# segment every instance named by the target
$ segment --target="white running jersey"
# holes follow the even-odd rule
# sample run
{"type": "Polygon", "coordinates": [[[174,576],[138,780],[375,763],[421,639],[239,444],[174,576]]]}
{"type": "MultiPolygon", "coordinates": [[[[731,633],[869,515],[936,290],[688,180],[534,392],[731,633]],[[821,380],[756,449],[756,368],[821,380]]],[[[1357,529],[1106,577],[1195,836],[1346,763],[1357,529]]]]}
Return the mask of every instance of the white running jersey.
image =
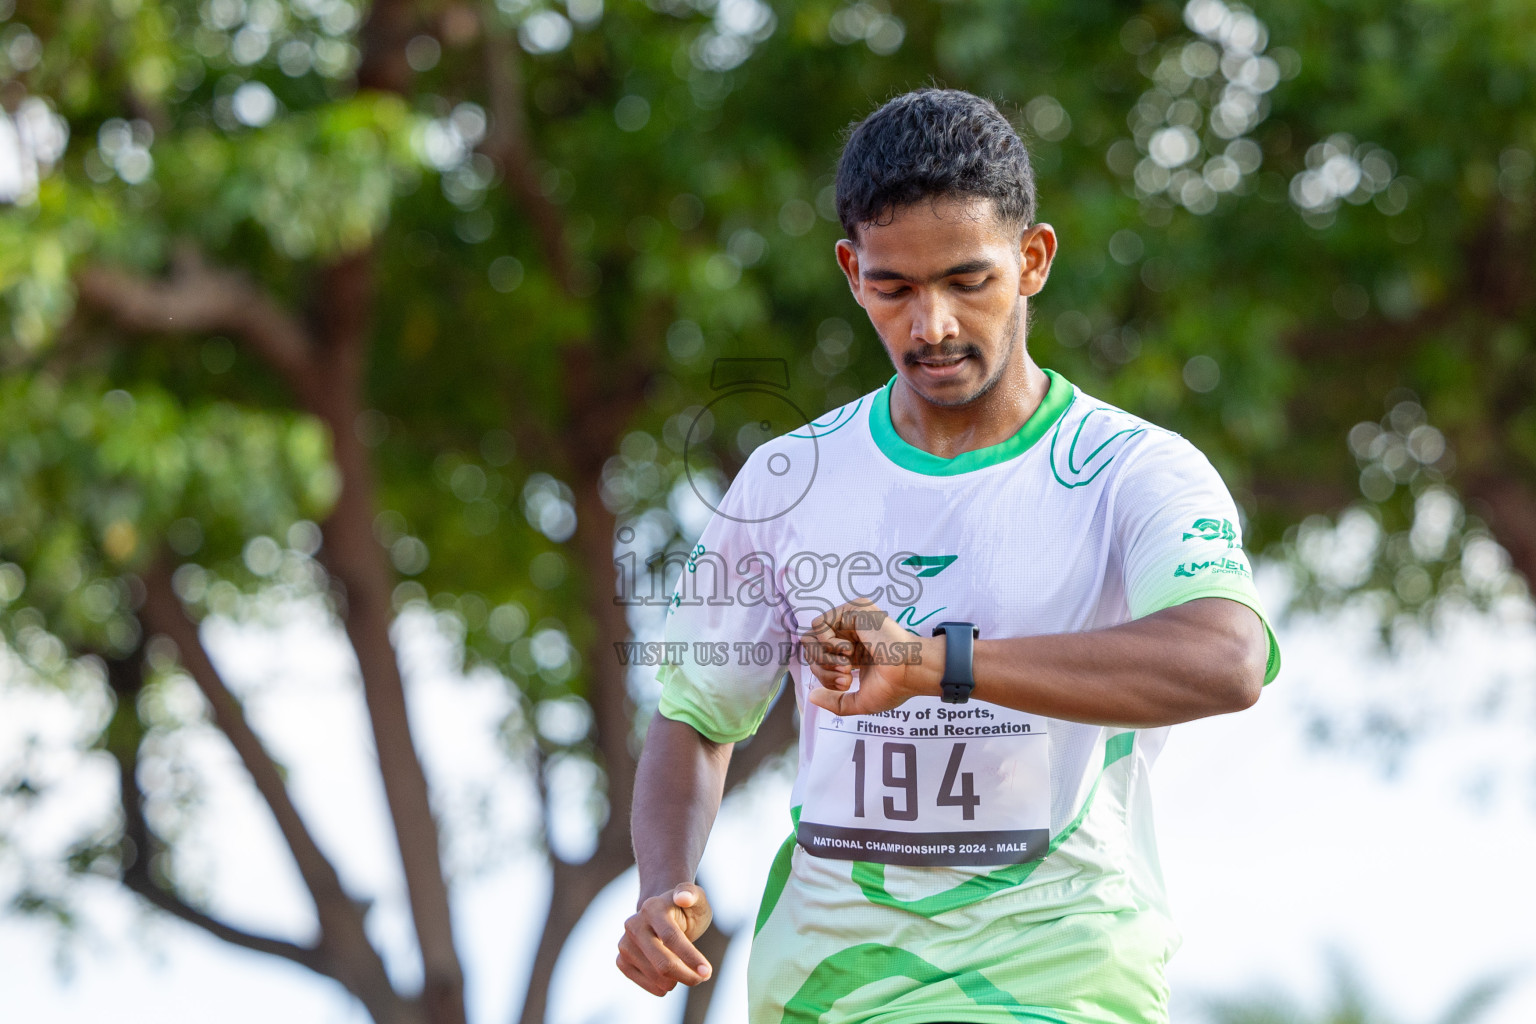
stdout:
{"type": "MultiPolygon", "coordinates": [[[[1168,1017],[1163,965],[1176,945],[1155,850],[1147,774],[1168,730],[1132,731],[1054,720],[978,701],[955,705],[922,697],[884,714],[841,718],[810,704],[805,695],[816,683],[794,643],[818,613],[863,596],[925,637],[942,620],[973,622],[983,640],[1104,629],[1198,597],[1224,597],[1251,607],[1263,619],[1232,498],[1208,461],[1183,438],[1088,396],[1051,370],[1049,391],[1029,421],[1006,442],[944,460],[904,442],[890,423],[891,384],[755,450],[689,557],[668,610],[661,713],[720,743],[744,740],[756,730],[788,668],[803,717],[788,839],[775,862],[759,913],[749,974],[752,1024],[926,1024],[933,1021],[1146,1024],[1168,1017]]],[[[1267,683],[1279,669],[1279,654],[1271,633],[1267,683]]],[[[909,657],[894,644],[876,657],[909,657]]]]}

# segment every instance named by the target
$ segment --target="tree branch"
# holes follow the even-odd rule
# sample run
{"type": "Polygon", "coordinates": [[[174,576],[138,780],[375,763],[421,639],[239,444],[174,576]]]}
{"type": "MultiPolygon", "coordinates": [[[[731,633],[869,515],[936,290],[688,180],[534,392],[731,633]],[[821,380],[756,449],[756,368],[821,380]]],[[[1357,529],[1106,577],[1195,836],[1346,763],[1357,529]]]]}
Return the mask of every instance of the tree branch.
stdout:
{"type": "Polygon", "coordinates": [[[410,0],[375,0],[369,7],[368,15],[358,32],[358,42],[362,57],[356,73],[358,88],[403,94],[414,74],[406,58],[405,48],[420,22],[417,4],[410,0]]]}
{"type": "Polygon", "coordinates": [[[90,265],[76,274],[75,283],[80,302],[111,317],[117,325],[128,331],[178,333],[220,331],[236,335],[273,367],[306,405],[313,404],[313,351],[302,325],[244,273],[210,267],[189,244],[180,249],[167,279],[155,280],[114,268],[90,265]]]}
{"type": "Polygon", "coordinates": [[[321,926],[322,944],[331,944],[342,957],[358,957],[383,977],[383,964],[366,936],[362,911],[344,888],[332,863],[319,848],[292,799],[279,769],[244,715],[240,702],[227,687],[202,645],[197,625],[190,619],[173,589],[170,575],[163,563],[157,563],[144,574],[145,596],[141,616],[147,629],[170,638],[176,644],[181,662],[211,707],[214,723],[230,742],[276,822],[315,905],[321,926]]]}
{"type": "Polygon", "coordinates": [[[528,985],[516,1018],[519,1024],[545,1024],[550,986],[556,964],[570,937],[592,902],[605,886],[626,869],[627,865],[620,866],[617,871],[610,871],[611,864],[599,863],[596,857],[582,864],[574,865],[560,860],[551,853],[548,858],[551,870],[551,893],[543,928],[535,953],[528,985]]]}
{"type": "Polygon", "coordinates": [[[123,843],[121,849],[121,882],[152,905],[220,939],[251,950],[287,959],[342,983],[360,999],[380,1024],[408,1024],[412,1007],[395,993],[375,954],[376,972],[357,971],[357,964],[337,952],[323,928],[317,946],[304,946],[285,940],[258,935],[233,926],[187,904],[172,888],[154,877],[155,857],[163,854],[164,845],[150,828],[144,812],[145,797],[137,778],[139,753],[145,730],[137,713],[137,699],[144,686],[142,648],[127,657],[107,658],[108,683],[116,698],[113,715],[105,734],[105,746],[119,766],[119,802],[123,817],[123,843]]]}
{"type": "Polygon", "coordinates": [[[576,473],[573,486],[577,524],[572,542],[581,564],[586,567],[584,606],[597,629],[584,658],[589,702],[594,714],[593,737],[606,778],[609,815],[599,832],[597,848],[588,864],[606,880],[616,877],[634,862],[629,838],[630,814],[637,763],[630,744],[633,733],[634,707],[629,697],[627,670],[615,657],[613,643],[627,637],[629,628],[625,608],[615,603],[616,571],[612,558],[614,522],[613,515],[601,501],[600,472],[591,472],[589,453],[581,452],[572,460],[589,471],[576,473]]]}
{"type": "Polygon", "coordinates": [[[499,169],[511,199],[523,209],[533,227],[549,270],[566,294],[572,294],[575,289],[575,271],[565,240],[565,221],[561,212],[545,193],[537,171],[524,108],[525,100],[520,57],[517,49],[493,16],[485,20],[484,50],[490,115],[490,130],[481,148],[499,169]]]}
{"type": "Polygon", "coordinates": [[[323,974],[330,974],[321,949],[250,933],[234,927],[186,904],[173,890],[157,881],[150,871],[153,855],[163,847],[149,827],[143,811],[144,795],[137,781],[138,752],[144,731],[137,720],[136,699],[143,687],[141,654],[137,652],[127,658],[108,659],[108,681],[118,701],[108,733],[108,749],[118,763],[120,774],[119,802],[123,815],[122,883],[159,908],[223,940],[246,948],[291,960],[323,974]]]}
{"type": "Polygon", "coordinates": [[[154,883],[146,868],[137,863],[124,872],[123,883],[155,907],[224,941],[243,948],[293,961],[318,973],[333,977],[333,971],[319,947],[298,945],[288,941],[253,934],[231,926],[188,905],[171,890],[154,883]]]}

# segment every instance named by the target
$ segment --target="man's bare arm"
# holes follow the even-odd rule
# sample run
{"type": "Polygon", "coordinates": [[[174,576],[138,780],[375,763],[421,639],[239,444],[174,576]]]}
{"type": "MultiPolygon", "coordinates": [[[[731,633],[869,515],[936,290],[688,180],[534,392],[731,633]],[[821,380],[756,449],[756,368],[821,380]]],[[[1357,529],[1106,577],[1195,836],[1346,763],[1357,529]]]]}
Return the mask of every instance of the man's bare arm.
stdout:
{"type": "Polygon", "coordinates": [[[686,724],[668,719],[658,713],[652,720],[637,772],[631,827],[640,881],[640,894],[636,914],[627,920],[617,962],[621,971],[644,989],[660,996],[680,982],[691,986],[709,978],[712,968],[692,943],[709,927],[711,915],[706,897],[694,880],[707,839],[720,806],[732,745],[714,743],[686,724]]]}
{"type": "MultiPolygon", "coordinates": [[[[1258,700],[1268,659],[1268,634],[1256,613],[1240,603],[1222,598],[1199,598],[1115,627],[1087,632],[977,641],[974,650],[975,699],[1063,720],[1135,728],[1163,726],[1247,708],[1258,700]]],[[[919,637],[919,656],[901,665],[856,665],[860,652],[882,642],[912,642],[915,638],[867,602],[854,602],[819,617],[807,639],[814,641],[813,672],[824,687],[810,693],[811,702],[839,714],[865,714],[895,707],[915,695],[939,695],[944,662],[945,637],[919,637]],[[858,691],[849,691],[854,667],[862,673],[858,691]]]]}
{"type": "MultiPolygon", "coordinates": [[[[1121,727],[1152,728],[1245,709],[1259,700],[1268,657],[1268,635],[1257,615],[1244,605],[1222,598],[1200,598],[1115,627],[1090,632],[978,642],[974,653],[975,698],[1058,719],[1121,727]]],[[[936,673],[942,677],[942,636],[936,673]]]]}
{"type": "Polygon", "coordinates": [[[633,808],[632,833],[640,879],[640,903],[650,897],[671,892],[676,885],[693,882],[712,825],[720,807],[732,745],[714,743],[685,723],[674,721],[657,713],[652,719],[637,770],[633,808]]]}

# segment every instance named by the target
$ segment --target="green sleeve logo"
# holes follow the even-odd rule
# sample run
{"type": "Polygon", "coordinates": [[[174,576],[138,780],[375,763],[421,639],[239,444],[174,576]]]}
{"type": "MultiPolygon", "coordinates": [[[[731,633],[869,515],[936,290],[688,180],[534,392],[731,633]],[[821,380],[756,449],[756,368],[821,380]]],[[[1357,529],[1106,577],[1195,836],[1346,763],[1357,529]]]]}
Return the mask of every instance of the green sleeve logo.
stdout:
{"type": "Polygon", "coordinates": [[[1183,533],[1182,540],[1226,541],[1228,548],[1241,548],[1242,544],[1232,523],[1225,519],[1203,518],[1194,521],[1188,532],[1183,533]]]}
{"type": "Polygon", "coordinates": [[[1182,563],[1174,569],[1174,577],[1192,578],[1206,573],[1236,575],[1247,577],[1252,576],[1248,567],[1241,559],[1227,559],[1182,563]]]}

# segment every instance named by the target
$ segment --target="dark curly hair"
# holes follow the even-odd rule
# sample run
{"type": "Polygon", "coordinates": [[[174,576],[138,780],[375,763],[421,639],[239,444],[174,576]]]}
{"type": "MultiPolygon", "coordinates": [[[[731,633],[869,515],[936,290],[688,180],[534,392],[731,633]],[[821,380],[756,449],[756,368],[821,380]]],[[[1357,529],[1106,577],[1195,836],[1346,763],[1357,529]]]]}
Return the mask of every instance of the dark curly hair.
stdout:
{"type": "Polygon", "coordinates": [[[836,177],[836,201],[838,216],[849,238],[857,240],[860,225],[887,222],[895,212],[927,198],[974,197],[993,199],[999,219],[1022,230],[1034,220],[1036,200],[1034,177],[1026,147],[1011,123],[992,102],[960,90],[927,88],[896,96],[853,127],[839,161],[836,177]]]}

